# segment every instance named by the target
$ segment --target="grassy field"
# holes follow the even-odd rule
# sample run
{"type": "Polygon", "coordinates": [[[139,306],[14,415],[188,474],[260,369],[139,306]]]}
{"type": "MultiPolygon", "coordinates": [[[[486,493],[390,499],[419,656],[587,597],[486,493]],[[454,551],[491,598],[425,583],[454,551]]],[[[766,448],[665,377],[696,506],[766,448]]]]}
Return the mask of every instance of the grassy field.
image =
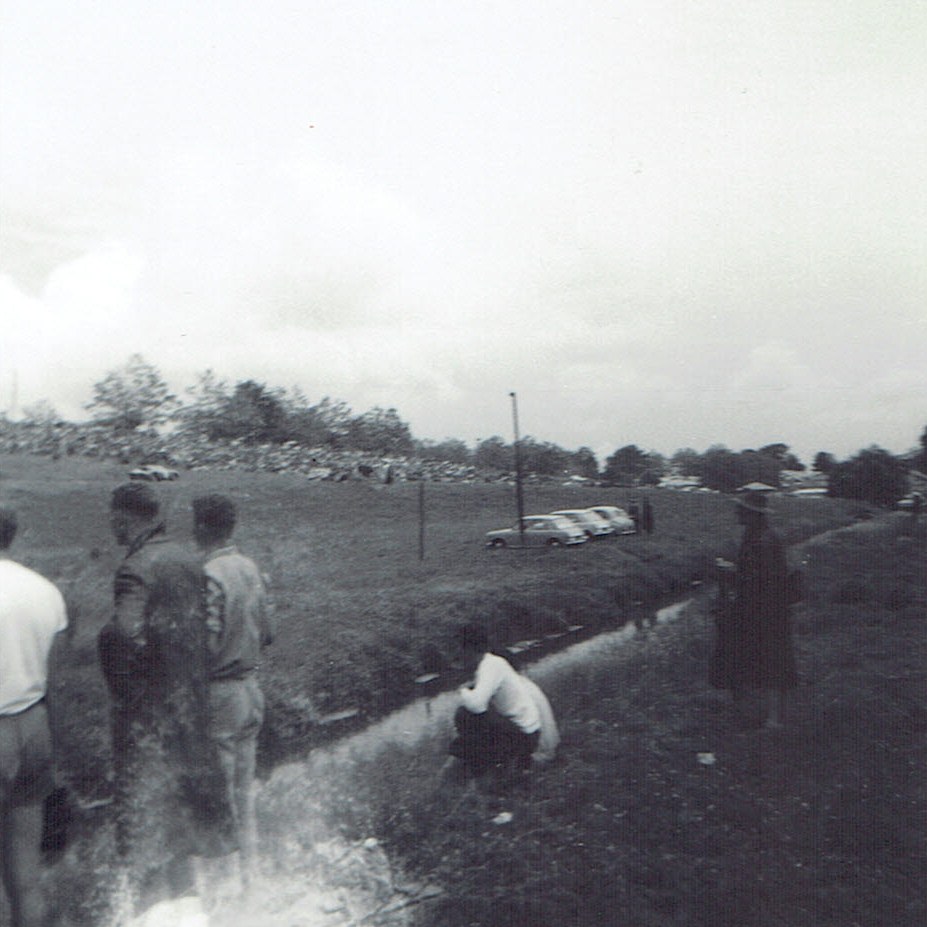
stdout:
{"type": "MultiPolygon", "coordinates": [[[[481,545],[484,531],[514,521],[511,486],[436,484],[426,487],[426,557],[419,559],[417,485],[313,484],[284,475],[197,471],[159,489],[176,535],[189,538],[189,500],[202,491],[226,491],[241,504],[239,543],[271,575],[280,636],[261,672],[269,699],[265,766],[340,733],[313,723],[314,714],[357,706],[366,720],[418,695],[417,674],[445,671],[442,654],[454,624],[477,618],[490,622],[502,643],[542,636],[575,623],[603,631],[652,612],[653,605],[695,593],[696,605],[677,623],[645,629],[628,643],[561,676],[548,689],[565,737],[559,760],[514,790],[437,795],[434,777],[446,745],[439,741],[414,751],[395,748],[369,766],[345,769],[325,803],[331,827],[350,841],[376,834],[397,869],[418,882],[441,886],[441,897],[421,908],[421,927],[621,924],[625,927],[910,927],[923,922],[925,707],[925,532],[914,535],[907,517],[828,499],[776,499],[774,525],[793,544],[792,559],[805,563],[809,596],[795,613],[801,680],[785,731],[762,734],[704,682],[712,634],[706,592],[713,557],[733,554],[739,533],[729,499],[709,494],[650,493],[658,516],[656,533],[552,551],[488,551],[481,545]],[[512,814],[510,824],[491,823],[501,810],[512,814]]],[[[0,501],[18,509],[22,531],[12,554],[61,584],[75,628],[63,680],[62,774],[83,798],[106,792],[108,698],[95,663],[95,634],[109,616],[111,577],[121,555],[108,533],[107,500],[126,468],[91,461],[0,458],[0,501]]],[[[628,492],[531,485],[525,489],[528,511],[629,500],[628,492]]]]}
{"type": "Polygon", "coordinates": [[[923,520],[916,535],[905,516],[893,515],[813,541],[804,548],[809,594],[794,616],[801,681],[782,731],[762,731],[755,703],[739,712],[706,682],[713,631],[704,595],[675,623],[654,627],[559,676],[547,687],[564,735],[559,759],[516,787],[436,794],[432,775],[441,753],[393,749],[371,779],[368,769],[343,784],[342,806],[359,809],[350,834],[381,834],[392,860],[421,883],[442,887],[443,895],[419,913],[420,927],[514,927],[619,925],[629,927],[918,927],[927,921],[927,781],[923,775],[927,758],[927,532],[923,520]],[[509,823],[495,823],[504,811],[509,823]]]}
{"type": "MultiPolygon", "coordinates": [[[[418,484],[310,483],[301,477],[278,474],[199,470],[184,473],[177,482],[157,484],[169,530],[180,539],[190,538],[190,500],[206,491],[228,492],[241,507],[237,542],[269,575],[280,634],[261,672],[270,707],[261,750],[265,765],[310,746],[339,729],[315,724],[315,716],[359,708],[358,721],[379,715],[421,693],[414,680],[424,673],[441,672],[452,626],[472,619],[489,622],[500,644],[557,633],[572,624],[588,630],[622,625],[642,602],[645,608],[682,592],[707,576],[714,556],[732,554],[739,534],[729,499],[718,495],[650,491],[657,517],[654,534],[603,540],[572,549],[489,551],[482,545],[485,531],[515,522],[513,487],[496,484],[427,484],[425,491],[425,557],[419,559],[419,489],[418,484]]],[[[63,773],[80,794],[96,794],[105,778],[109,762],[106,730],[107,696],[96,664],[95,637],[111,611],[111,580],[122,553],[110,536],[107,511],[110,491],[126,478],[126,467],[88,460],[7,456],[0,459],[0,498],[19,511],[21,527],[13,555],[58,583],[66,597],[74,633],[63,684],[68,694],[59,734],[63,749],[63,773]]],[[[864,507],[832,500],[782,498],[776,505],[776,527],[793,542],[867,513],[864,507]]],[[[528,484],[525,488],[526,512],[601,503],[627,504],[631,491],[528,484]]]]}

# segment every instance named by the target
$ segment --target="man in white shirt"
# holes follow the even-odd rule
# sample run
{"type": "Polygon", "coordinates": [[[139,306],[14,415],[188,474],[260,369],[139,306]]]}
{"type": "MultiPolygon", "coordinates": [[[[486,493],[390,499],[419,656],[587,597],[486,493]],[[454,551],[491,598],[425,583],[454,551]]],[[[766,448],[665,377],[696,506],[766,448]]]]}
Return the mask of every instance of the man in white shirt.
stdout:
{"type": "Polygon", "coordinates": [[[459,654],[465,670],[473,673],[472,681],[458,689],[461,705],[455,716],[456,737],[450,746],[450,753],[459,760],[467,772],[478,777],[493,768],[527,768],[540,739],[541,718],[536,700],[522,677],[507,660],[490,652],[487,631],[479,625],[469,624],[459,628],[456,637],[459,654]]]}
{"type": "Polygon", "coordinates": [[[56,635],[67,627],[65,603],[60,592],[50,581],[7,557],[18,526],[14,511],[0,508],[0,857],[3,883],[10,903],[13,927],[40,927],[46,918],[46,906],[39,878],[44,801],[55,790],[51,736],[45,700],[50,656],[56,635]]]}

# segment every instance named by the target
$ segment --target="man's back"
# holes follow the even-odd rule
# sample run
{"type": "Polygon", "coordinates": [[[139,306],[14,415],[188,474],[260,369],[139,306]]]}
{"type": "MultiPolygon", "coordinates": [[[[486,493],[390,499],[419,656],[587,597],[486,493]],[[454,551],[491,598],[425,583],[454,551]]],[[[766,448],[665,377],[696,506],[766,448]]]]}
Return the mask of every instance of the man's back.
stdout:
{"type": "Polygon", "coordinates": [[[65,604],[60,592],[52,583],[37,573],[12,560],[2,559],[0,563],[0,703],[0,714],[14,714],[22,711],[44,698],[47,681],[47,661],[55,635],[66,627],[65,604]]]}
{"type": "Polygon", "coordinates": [[[238,678],[252,671],[258,664],[262,647],[270,643],[272,636],[266,604],[266,592],[264,580],[256,564],[231,545],[215,551],[208,556],[203,568],[207,585],[207,622],[212,640],[210,666],[210,679],[238,678]]]}

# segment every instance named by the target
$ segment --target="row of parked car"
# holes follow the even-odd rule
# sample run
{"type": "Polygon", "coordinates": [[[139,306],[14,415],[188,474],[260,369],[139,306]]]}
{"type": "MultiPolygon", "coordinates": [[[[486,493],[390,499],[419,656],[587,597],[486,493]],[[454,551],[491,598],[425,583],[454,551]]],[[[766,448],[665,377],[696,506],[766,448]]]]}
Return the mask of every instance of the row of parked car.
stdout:
{"type": "Polygon", "coordinates": [[[509,546],[536,546],[557,547],[581,544],[594,539],[619,534],[634,534],[637,529],[634,521],[623,508],[609,505],[598,505],[587,508],[560,510],[545,514],[525,516],[522,520],[523,531],[517,522],[513,527],[487,532],[487,547],[502,548],[509,546]]]}

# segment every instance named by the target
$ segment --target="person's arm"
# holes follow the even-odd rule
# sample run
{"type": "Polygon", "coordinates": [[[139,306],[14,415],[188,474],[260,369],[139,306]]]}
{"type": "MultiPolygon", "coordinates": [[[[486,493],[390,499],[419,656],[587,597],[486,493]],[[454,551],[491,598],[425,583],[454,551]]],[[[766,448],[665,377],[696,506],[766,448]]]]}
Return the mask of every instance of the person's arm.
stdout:
{"type": "Polygon", "coordinates": [[[137,645],[142,646],[146,643],[146,609],[148,601],[148,588],[143,578],[127,564],[123,564],[118,570],[115,581],[115,604],[113,618],[113,625],[124,636],[130,639],[137,645]]]}
{"type": "Polygon", "coordinates": [[[472,686],[464,686],[459,689],[459,693],[463,706],[472,713],[480,714],[487,711],[492,698],[495,694],[501,681],[501,677],[496,671],[495,664],[484,657],[478,665],[472,686]]]}
{"type": "Polygon", "coordinates": [[[59,709],[61,701],[60,692],[63,686],[63,672],[66,656],[70,650],[70,639],[67,633],[68,625],[65,602],[62,597],[60,604],[60,611],[58,623],[59,630],[53,638],[47,661],[46,686],[45,702],[54,744],[57,740],[59,709]]]}
{"type": "Polygon", "coordinates": [[[207,575],[205,579],[205,616],[207,631],[207,643],[210,653],[214,654],[218,652],[225,627],[225,593],[221,585],[212,577],[207,575]]]}

